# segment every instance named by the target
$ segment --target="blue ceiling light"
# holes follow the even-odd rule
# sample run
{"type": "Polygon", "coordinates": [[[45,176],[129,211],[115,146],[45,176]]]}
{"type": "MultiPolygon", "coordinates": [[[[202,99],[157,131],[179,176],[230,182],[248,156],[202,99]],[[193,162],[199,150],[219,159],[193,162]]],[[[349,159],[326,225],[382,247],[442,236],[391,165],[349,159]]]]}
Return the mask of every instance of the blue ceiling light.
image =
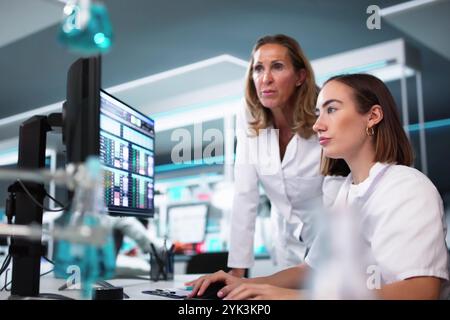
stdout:
{"type": "Polygon", "coordinates": [[[62,44],[70,51],[83,56],[89,56],[101,54],[108,52],[111,47],[113,40],[112,28],[106,7],[98,2],[93,3],[89,0],[72,0],[67,2],[64,8],[64,17],[59,29],[58,40],[62,44]]]}
{"type": "Polygon", "coordinates": [[[179,163],[174,163],[159,165],[155,167],[155,172],[158,173],[183,169],[188,169],[196,167],[206,166],[219,164],[223,164],[225,160],[224,156],[216,156],[214,157],[210,157],[201,159],[197,159],[185,162],[179,163]]]}
{"type": "MultiPolygon", "coordinates": [[[[446,118],[448,119],[443,119],[425,122],[424,124],[424,128],[425,130],[439,128],[450,126],[450,118],[446,118]]],[[[420,124],[412,124],[408,126],[408,131],[410,132],[419,131],[420,129],[420,124]]]]}

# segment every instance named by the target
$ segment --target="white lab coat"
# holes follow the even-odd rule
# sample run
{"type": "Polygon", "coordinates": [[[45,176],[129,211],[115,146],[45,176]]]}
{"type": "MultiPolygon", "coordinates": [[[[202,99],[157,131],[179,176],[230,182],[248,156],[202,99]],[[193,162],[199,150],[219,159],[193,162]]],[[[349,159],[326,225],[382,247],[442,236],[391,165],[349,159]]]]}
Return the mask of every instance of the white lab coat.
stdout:
{"type": "MultiPolygon", "coordinates": [[[[448,252],[445,242],[446,226],[442,200],[437,190],[430,180],[418,170],[406,166],[377,163],[371,168],[369,176],[366,180],[357,185],[352,185],[352,175],[350,174],[342,185],[333,205],[334,209],[344,208],[349,205],[357,211],[363,239],[361,251],[366,254],[365,260],[367,277],[374,275],[368,270],[379,271],[381,278],[381,285],[418,276],[434,276],[445,280],[449,279],[448,265],[449,261],[448,252]]],[[[318,249],[323,246],[317,244],[322,237],[317,237],[306,259],[306,263],[314,268],[320,267],[320,253],[318,249]]],[[[448,296],[448,281],[445,281],[442,292],[443,296],[448,296]]]]}
{"type": "Polygon", "coordinates": [[[261,131],[259,136],[251,135],[248,123],[252,118],[250,113],[245,106],[238,114],[236,123],[237,145],[235,167],[235,188],[232,213],[228,266],[238,268],[250,268],[254,262],[253,248],[255,225],[259,200],[259,186],[260,182],[271,203],[271,216],[273,229],[271,255],[274,260],[279,266],[284,267],[295,265],[303,261],[304,257],[314,238],[313,222],[316,209],[320,207],[322,200],[322,187],[323,177],[319,172],[321,148],[315,135],[309,139],[305,139],[296,134],[289,143],[282,161],[280,159],[278,134],[271,126],[266,130],[261,131]]]}

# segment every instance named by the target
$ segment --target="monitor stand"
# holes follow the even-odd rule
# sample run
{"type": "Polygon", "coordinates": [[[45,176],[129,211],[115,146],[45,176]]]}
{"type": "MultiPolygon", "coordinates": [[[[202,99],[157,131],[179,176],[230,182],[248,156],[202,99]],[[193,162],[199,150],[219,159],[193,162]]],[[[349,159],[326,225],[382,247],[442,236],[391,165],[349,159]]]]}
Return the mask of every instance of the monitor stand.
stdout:
{"type": "MultiPolygon", "coordinates": [[[[12,237],[9,252],[11,254],[13,263],[12,268],[12,276],[11,297],[27,299],[28,298],[46,298],[51,297],[47,294],[40,295],[39,291],[40,281],[40,269],[41,257],[44,253],[41,241],[33,241],[12,237]]],[[[54,127],[62,127],[62,114],[58,113],[47,116],[34,116],[21,124],[19,134],[18,169],[41,169],[45,167],[46,134],[54,127]]],[[[13,195],[14,202],[12,214],[15,216],[14,224],[27,225],[34,223],[42,225],[42,219],[43,211],[42,206],[46,193],[44,185],[35,182],[23,181],[23,183],[31,194],[36,200],[37,204],[28,196],[18,182],[14,183],[8,188],[8,192],[13,195]]]]}

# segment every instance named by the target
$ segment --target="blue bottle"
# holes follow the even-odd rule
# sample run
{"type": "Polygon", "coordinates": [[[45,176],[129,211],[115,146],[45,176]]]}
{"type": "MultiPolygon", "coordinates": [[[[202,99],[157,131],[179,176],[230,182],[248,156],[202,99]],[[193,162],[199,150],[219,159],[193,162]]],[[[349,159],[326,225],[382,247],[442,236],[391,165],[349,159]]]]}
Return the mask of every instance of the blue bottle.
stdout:
{"type": "MultiPolygon", "coordinates": [[[[66,240],[55,241],[55,247],[54,260],[55,264],[54,271],[56,277],[66,279],[70,285],[78,281],[75,285],[79,285],[81,289],[84,298],[90,298],[93,284],[98,280],[109,279],[114,275],[115,265],[115,253],[113,237],[110,231],[104,244],[100,246],[88,243],[73,243],[66,240]]],[[[62,228],[67,227],[88,227],[94,230],[99,227],[106,228],[108,227],[106,219],[106,209],[103,198],[103,177],[101,168],[97,157],[89,158],[86,164],[87,171],[87,175],[80,186],[76,190],[72,206],[70,210],[66,212],[55,222],[55,226],[62,228]]]]}
{"type": "Polygon", "coordinates": [[[65,16],[60,26],[58,37],[59,42],[73,52],[85,56],[89,56],[96,55],[108,52],[113,42],[113,33],[112,28],[107,10],[104,5],[97,3],[90,3],[90,1],[79,0],[75,2],[69,2],[64,9],[65,16]]]}

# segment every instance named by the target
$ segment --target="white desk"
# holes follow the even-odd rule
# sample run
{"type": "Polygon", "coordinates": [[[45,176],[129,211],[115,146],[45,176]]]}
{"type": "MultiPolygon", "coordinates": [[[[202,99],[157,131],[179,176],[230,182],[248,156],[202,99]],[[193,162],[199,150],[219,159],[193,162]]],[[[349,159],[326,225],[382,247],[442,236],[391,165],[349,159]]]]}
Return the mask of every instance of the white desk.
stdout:
{"type": "MultiPolygon", "coordinates": [[[[115,286],[123,287],[125,293],[133,300],[168,300],[169,298],[155,295],[145,294],[141,291],[150,290],[172,288],[183,288],[186,281],[194,280],[200,275],[193,275],[175,275],[175,279],[171,281],[161,281],[155,282],[143,277],[141,278],[121,278],[108,280],[109,283],[115,286]]],[[[65,283],[65,279],[55,279],[51,273],[49,275],[41,277],[40,282],[40,293],[47,293],[64,295],[64,296],[75,299],[80,299],[81,293],[79,289],[68,289],[61,291],[57,290],[65,283]]],[[[10,292],[1,291],[0,294],[0,300],[11,299],[10,292]]]]}

